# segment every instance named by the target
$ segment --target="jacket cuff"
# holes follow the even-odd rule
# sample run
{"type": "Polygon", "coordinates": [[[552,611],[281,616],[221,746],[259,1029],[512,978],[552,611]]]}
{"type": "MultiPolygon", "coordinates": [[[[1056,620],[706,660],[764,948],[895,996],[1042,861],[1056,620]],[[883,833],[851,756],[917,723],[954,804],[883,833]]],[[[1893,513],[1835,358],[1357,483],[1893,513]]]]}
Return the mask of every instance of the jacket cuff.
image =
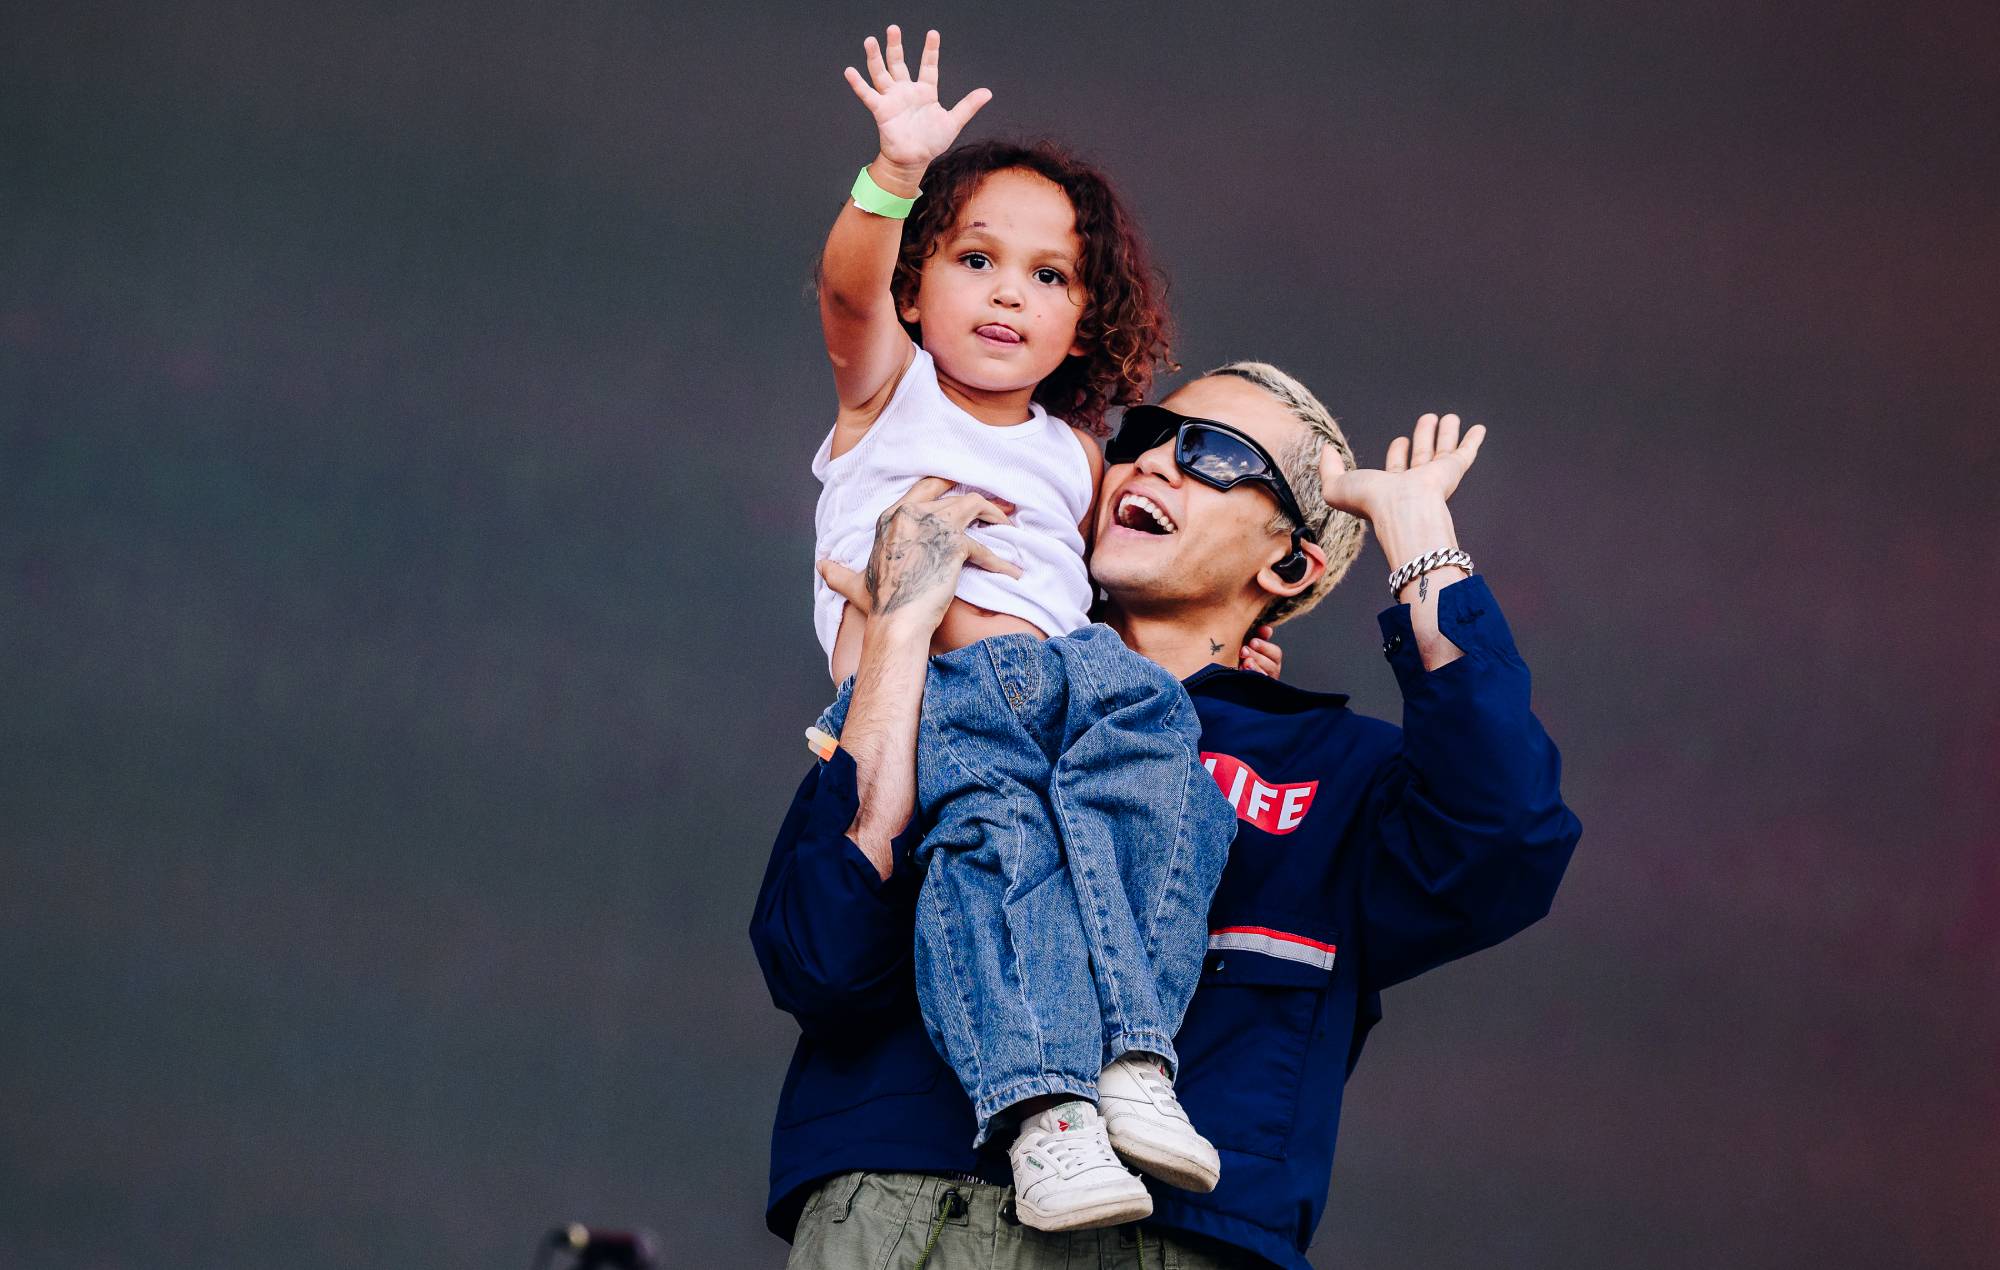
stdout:
{"type": "MultiPolygon", "coordinates": [[[[1438,594],[1440,632],[1469,656],[1485,656],[1518,661],[1518,654],[1508,625],[1483,576],[1475,574],[1445,586],[1438,594]]],[[[1385,639],[1381,648],[1402,686],[1407,690],[1426,676],[1412,626],[1410,604],[1397,604],[1378,614],[1378,624],[1385,639]]]]}
{"type": "Polygon", "coordinates": [[[909,875],[913,830],[907,829],[892,841],[893,867],[889,879],[882,878],[874,865],[847,834],[859,809],[858,772],[851,754],[837,747],[829,758],[820,762],[812,791],[806,824],[800,840],[817,844],[836,853],[859,874],[869,890],[877,895],[897,886],[909,875]]]}

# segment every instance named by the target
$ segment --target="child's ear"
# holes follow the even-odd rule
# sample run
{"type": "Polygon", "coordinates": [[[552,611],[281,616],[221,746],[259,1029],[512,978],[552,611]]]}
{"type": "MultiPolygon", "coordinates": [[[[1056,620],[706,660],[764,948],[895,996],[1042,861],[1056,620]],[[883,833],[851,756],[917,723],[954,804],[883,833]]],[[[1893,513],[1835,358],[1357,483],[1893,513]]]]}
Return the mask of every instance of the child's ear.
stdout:
{"type": "Polygon", "coordinates": [[[1089,354],[1096,345],[1100,332],[1097,331],[1095,319],[1087,318],[1078,322],[1075,332],[1075,337],[1068,353],[1070,357],[1081,357],[1089,354]]]}
{"type": "Polygon", "coordinates": [[[903,308],[901,312],[902,319],[906,324],[916,325],[920,324],[920,311],[916,305],[912,304],[903,308]]]}

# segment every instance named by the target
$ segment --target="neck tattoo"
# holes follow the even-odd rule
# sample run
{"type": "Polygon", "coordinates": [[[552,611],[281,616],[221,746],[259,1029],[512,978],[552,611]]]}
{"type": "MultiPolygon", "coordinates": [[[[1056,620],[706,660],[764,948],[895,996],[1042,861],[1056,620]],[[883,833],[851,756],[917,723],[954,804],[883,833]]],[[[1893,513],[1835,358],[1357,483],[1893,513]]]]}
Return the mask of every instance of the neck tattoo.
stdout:
{"type": "Polygon", "coordinates": [[[1210,640],[1211,655],[1219,655],[1224,646],[1221,642],[1210,640]]]}

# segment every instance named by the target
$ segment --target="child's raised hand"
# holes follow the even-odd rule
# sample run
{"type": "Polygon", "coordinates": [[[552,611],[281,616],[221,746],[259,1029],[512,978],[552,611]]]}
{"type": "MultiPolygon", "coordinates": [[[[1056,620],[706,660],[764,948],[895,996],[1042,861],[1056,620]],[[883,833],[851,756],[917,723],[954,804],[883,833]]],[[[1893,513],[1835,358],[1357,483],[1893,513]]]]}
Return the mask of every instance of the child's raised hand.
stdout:
{"type": "Polygon", "coordinates": [[[949,110],[942,108],[937,89],[940,36],[936,30],[928,31],[916,78],[912,78],[905,61],[900,29],[892,24],[886,29],[887,57],[872,35],[864,40],[869,77],[866,81],[854,67],[845,68],[846,80],[877,122],[880,154],[889,163],[918,172],[949,148],[963,127],[993,96],[987,88],[976,88],[949,110]]]}

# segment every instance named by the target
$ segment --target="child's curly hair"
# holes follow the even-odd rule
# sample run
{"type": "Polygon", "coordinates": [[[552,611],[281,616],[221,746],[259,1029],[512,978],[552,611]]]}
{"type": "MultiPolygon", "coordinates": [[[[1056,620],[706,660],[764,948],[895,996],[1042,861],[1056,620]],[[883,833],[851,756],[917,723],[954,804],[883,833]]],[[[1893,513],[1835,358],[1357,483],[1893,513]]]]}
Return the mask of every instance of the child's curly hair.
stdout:
{"type": "MultiPolygon", "coordinates": [[[[1075,211],[1077,233],[1083,244],[1080,273],[1086,296],[1076,335],[1089,351],[1068,358],[1037,386],[1032,398],[1052,414],[1101,438],[1111,431],[1104,417],[1109,407],[1139,404],[1147,396],[1157,365],[1181,369],[1171,358],[1164,282],[1153,267],[1136,225],[1105,175],[1053,142],[990,140],[954,148],[935,160],[924,175],[924,192],[904,226],[891,290],[899,310],[915,302],[922,267],[956,223],[963,205],[989,173],[1017,168],[1046,177],[1065,192],[1075,211]]],[[[904,323],[913,340],[921,339],[917,325],[904,323]]]]}

